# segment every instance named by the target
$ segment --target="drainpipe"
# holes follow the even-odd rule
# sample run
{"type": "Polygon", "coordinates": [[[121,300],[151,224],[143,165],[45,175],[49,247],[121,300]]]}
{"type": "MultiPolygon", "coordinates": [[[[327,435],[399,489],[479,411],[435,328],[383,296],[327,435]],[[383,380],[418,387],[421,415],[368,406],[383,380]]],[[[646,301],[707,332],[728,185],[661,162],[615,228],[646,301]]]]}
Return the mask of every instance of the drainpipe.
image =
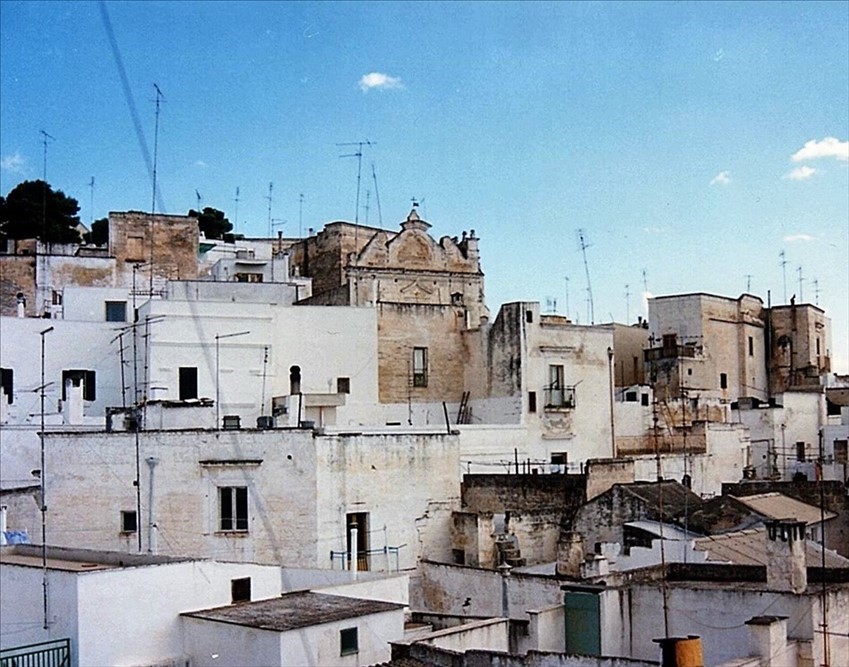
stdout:
{"type": "Polygon", "coordinates": [[[5,546],[7,543],[5,534],[7,529],[7,506],[3,504],[0,508],[0,546],[5,546]]]}
{"type": "Polygon", "coordinates": [[[356,582],[358,573],[358,528],[356,524],[350,524],[350,542],[351,546],[350,551],[350,563],[349,568],[352,574],[352,580],[356,582]]]}
{"type": "Polygon", "coordinates": [[[159,461],[154,457],[148,457],[146,461],[149,467],[149,486],[148,509],[148,553],[153,554],[157,554],[156,535],[156,525],[154,521],[154,513],[153,509],[154,503],[154,469],[159,461]]]}
{"type": "Polygon", "coordinates": [[[613,371],[614,372],[613,362],[614,358],[614,351],[612,347],[608,347],[607,352],[609,364],[609,393],[611,440],[611,456],[616,458],[616,447],[614,421],[614,398],[615,388],[613,371]]]}

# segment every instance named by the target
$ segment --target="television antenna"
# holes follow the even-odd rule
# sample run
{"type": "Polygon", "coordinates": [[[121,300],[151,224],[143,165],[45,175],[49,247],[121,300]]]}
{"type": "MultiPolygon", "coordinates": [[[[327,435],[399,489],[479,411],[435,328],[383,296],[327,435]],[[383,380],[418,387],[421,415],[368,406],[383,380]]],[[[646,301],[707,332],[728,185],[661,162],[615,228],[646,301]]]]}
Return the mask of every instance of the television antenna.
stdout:
{"type": "Polygon", "coordinates": [[[358,224],[360,191],[361,181],[361,170],[363,151],[362,153],[363,146],[371,146],[376,145],[376,142],[372,142],[368,140],[362,140],[364,141],[336,143],[337,147],[356,146],[357,148],[356,152],[338,156],[341,158],[356,157],[358,162],[356,199],[355,210],[355,224],[358,224]]]}
{"type": "Polygon", "coordinates": [[[93,206],[94,196],[94,190],[95,180],[94,176],[92,176],[89,183],[90,193],[90,227],[93,226],[94,218],[93,206]]]}
{"type": "Polygon", "coordinates": [[[42,135],[43,151],[43,179],[42,216],[42,243],[46,243],[46,218],[47,182],[47,154],[48,140],[55,141],[55,138],[43,129],[39,131],[42,135]]]}
{"type": "Polygon", "coordinates": [[[630,285],[625,283],[626,312],[626,325],[630,323],[630,285]]]}
{"type": "Polygon", "coordinates": [[[372,162],[371,166],[375,192],[375,195],[378,212],[379,225],[381,229],[383,229],[382,216],[378,188],[377,180],[374,163],[372,162]]]}
{"type": "Polygon", "coordinates": [[[304,194],[300,192],[299,199],[299,229],[298,233],[300,239],[303,236],[302,231],[303,205],[304,201],[304,194]]]}
{"type": "Polygon", "coordinates": [[[787,264],[785,251],[783,249],[779,254],[780,260],[780,264],[782,268],[783,280],[783,291],[784,303],[787,304],[787,289],[786,266],[787,264]]]}
{"type": "Polygon", "coordinates": [[[237,185],[235,193],[235,201],[234,199],[235,204],[234,227],[234,231],[237,231],[238,225],[238,209],[240,197],[240,189],[237,185]]]}
{"type": "Polygon", "coordinates": [[[587,282],[587,289],[588,318],[590,321],[590,325],[594,324],[594,308],[590,277],[586,249],[591,246],[587,242],[584,229],[579,229],[577,232],[583,259],[587,282]]]}
{"type": "Polygon", "coordinates": [[[268,237],[269,239],[273,237],[272,220],[273,182],[269,182],[268,190],[268,194],[266,198],[268,202],[267,210],[268,228],[268,237]]]}

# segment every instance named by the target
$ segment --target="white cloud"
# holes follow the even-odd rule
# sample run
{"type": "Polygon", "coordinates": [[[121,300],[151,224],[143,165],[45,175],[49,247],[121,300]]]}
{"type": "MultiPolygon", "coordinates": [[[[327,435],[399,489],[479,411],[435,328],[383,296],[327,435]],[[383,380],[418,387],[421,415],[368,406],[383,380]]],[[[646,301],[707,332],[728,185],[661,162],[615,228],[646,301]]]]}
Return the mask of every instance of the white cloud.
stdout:
{"type": "Polygon", "coordinates": [[[208,164],[202,160],[199,159],[194,162],[194,167],[204,168],[208,167],[208,164]]]}
{"type": "Polygon", "coordinates": [[[728,185],[731,181],[730,172],[726,170],[719,173],[712,179],[709,184],[710,186],[719,185],[728,185]]]}
{"type": "Polygon", "coordinates": [[[809,180],[814,174],[820,173],[819,170],[812,168],[806,165],[797,168],[784,175],[782,178],[785,179],[800,181],[809,180]]]}
{"type": "Polygon", "coordinates": [[[383,90],[388,89],[402,89],[403,85],[400,78],[394,77],[384,73],[376,72],[372,72],[362,76],[359,82],[359,86],[363,92],[367,92],[373,89],[383,90]]]}
{"type": "Polygon", "coordinates": [[[16,152],[12,155],[4,156],[0,161],[0,168],[11,173],[21,174],[24,173],[25,159],[21,156],[19,152],[16,152]]]}
{"type": "Polygon", "coordinates": [[[643,227],[643,231],[648,234],[661,234],[665,232],[665,228],[653,226],[643,227]]]}
{"type": "Polygon", "coordinates": [[[716,63],[724,59],[726,54],[722,48],[721,48],[714,54],[713,59],[716,63]]]}
{"type": "Polygon", "coordinates": [[[820,141],[812,140],[805,143],[803,147],[792,156],[792,160],[796,162],[826,157],[833,157],[842,161],[849,161],[849,141],[841,141],[834,137],[827,137],[820,141]]]}
{"type": "Polygon", "coordinates": [[[786,235],[783,239],[784,242],[792,243],[793,242],[808,242],[812,241],[816,238],[808,234],[802,233],[786,235]]]}

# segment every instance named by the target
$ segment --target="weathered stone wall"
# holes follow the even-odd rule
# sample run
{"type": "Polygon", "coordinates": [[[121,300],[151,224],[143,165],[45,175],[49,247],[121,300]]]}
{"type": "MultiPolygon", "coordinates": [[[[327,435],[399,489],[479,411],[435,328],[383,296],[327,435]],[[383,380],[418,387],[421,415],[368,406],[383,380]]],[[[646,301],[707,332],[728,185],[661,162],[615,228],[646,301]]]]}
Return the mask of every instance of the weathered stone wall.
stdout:
{"type": "MultiPolygon", "coordinates": [[[[199,232],[196,218],[176,215],[149,214],[140,212],[109,212],[109,254],[117,260],[119,273],[125,287],[130,285],[132,280],[131,264],[152,262],[154,280],[175,279],[192,280],[198,278],[198,260],[199,232]]],[[[149,267],[140,270],[137,279],[149,280],[149,267]]]]}
{"type": "Polygon", "coordinates": [[[780,393],[791,389],[800,390],[806,389],[819,390],[819,374],[830,372],[831,338],[830,320],[820,308],[810,304],[776,306],[769,311],[769,319],[771,343],[768,361],[771,365],[770,386],[772,393],[780,393]]]}
{"type": "Polygon", "coordinates": [[[495,474],[493,475],[464,475],[461,489],[463,506],[467,511],[501,513],[508,511],[538,511],[542,510],[573,511],[585,501],[586,487],[586,477],[582,475],[569,475],[557,474],[551,475],[495,474]]]}
{"type": "Polygon", "coordinates": [[[462,315],[452,307],[426,304],[380,303],[378,307],[378,334],[379,398],[381,403],[428,402],[436,401],[459,402],[464,390],[465,347],[463,338],[464,322],[462,315]],[[413,386],[413,350],[417,347],[427,348],[427,387],[413,386]]]}
{"type": "Polygon", "coordinates": [[[17,293],[23,293],[26,300],[25,316],[30,317],[37,316],[36,289],[36,270],[37,258],[33,255],[0,255],[0,316],[17,316],[17,293]]]}

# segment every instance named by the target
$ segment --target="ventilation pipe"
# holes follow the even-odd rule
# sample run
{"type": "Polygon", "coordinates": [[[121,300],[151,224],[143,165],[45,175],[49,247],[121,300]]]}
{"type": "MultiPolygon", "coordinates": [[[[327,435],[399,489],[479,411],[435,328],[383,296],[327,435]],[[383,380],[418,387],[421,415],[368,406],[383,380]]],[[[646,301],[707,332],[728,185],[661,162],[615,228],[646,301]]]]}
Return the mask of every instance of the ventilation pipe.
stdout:
{"type": "Polygon", "coordinates": [[[149,483],[148,506],[148,553],[153,554],[157,554],[157,528],[154,517],[154,469],[159,461],[154,457],[147,457],[146,462],[149,467],[149,483]]]}
{"type": "Polygon", "coordinates": [[[65,424],[72,425],[78,425],[84,423],[83,396],[84,389],[82,377],[77,376],[71,376],[66,378],[64,387],[66,399],[63,403],[62,408],[63,416],[65,424]]]}
{"type": "Polygon", "coordinates": [[[17,318],[24,318],[25,316],[26,298],[22,292],[17,292],[17,318]]]}
{"type": "Polygon", "coordinates": [[[350,564],[349,568],[351,572],[353,581],[357,581],[358,571],[358,529],[357,524],[353,523],[350,526],[350,564]]]}

